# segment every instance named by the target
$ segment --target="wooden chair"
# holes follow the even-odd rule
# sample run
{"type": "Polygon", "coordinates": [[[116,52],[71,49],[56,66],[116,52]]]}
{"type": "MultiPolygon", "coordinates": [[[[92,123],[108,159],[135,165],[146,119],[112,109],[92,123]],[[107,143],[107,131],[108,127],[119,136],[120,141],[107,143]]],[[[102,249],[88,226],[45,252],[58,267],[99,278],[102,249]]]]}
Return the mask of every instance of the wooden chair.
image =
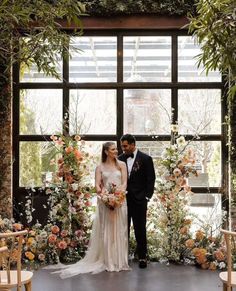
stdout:
{"type": "Polygon", "coordinates": [[[24,237],[27,233],[27,229],[23,231],[4,233],[0,233],[0,240],[7,245],[0,248],[0,264],[2,265],[2,269],[0,272],[0,290],[6,290],[4,291],[10,290],[15,287],[17,287],[17,291],[22,291],[22,285],[25,285],[25,291],[31,291],[31,281],[33,274],[31,271],[25,271],[21,270],[21,260],[22,246],[24,237]],[[15,267],[12,263],[13,261],[16,262],[15,267]],[[14,270],[12,269],[14,266],[14,270]]]}
{"type": "Polygon", "coordinates": [[[236,232],[229,231],[227,230],[221,229],[221,233],[223,233],[225,240],[226,244],[227,258],[227,271],[223,272],[220,273],[219,276],[223,283],[223,291],[232,291],[232,287],[235,286],[236,286],[236,272],[232,271],[232,246],[233,246],[235,250],[236,245],[235,244],[236,232]]]}

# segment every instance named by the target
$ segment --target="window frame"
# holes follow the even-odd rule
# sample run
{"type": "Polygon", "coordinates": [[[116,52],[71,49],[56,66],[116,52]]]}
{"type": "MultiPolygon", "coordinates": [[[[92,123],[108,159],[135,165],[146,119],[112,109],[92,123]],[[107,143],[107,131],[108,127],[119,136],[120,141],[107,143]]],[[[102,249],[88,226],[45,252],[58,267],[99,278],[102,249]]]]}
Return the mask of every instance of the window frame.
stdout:
{"type": "MultiPolygon", "coordinates": [[[[222,172],[221,187],[192,187],[192,191],[198,193],[222,193],[226,196],[228,185],[228,166],[227,168],[228,153],[226,144],[227,138],[227,130],[224,122],[224,118],[226,114],[226,94],[225,83],[222,78],[222,82],[178,82],[177,78],[178,74],[178,44],[177,40],[178,36],[189,36],[187,30],[183,29],[134,29],[130,30],[114,29],[104,29],[96,30],[91,29],[83,32],[83,36],[117,36],[117,82],[107,83],[69,83],[69,64],[64,58],[62,67],[63,81],[60,83],[51,82],[43,83],[36,83],[19,82],[19,64],[14,65],[13,70],[13,157],[14,161],[13,166],[13,193],[16,198],[21,195],[25,196],[27,192],[24,187],[19,187],[19,146],[21,141],[50,141],[50,135],[19,135],[19,111],[20,107],[19,96],[21,89],[63,89],[63,117],[69,106],[69,89],[115,89],[117,92],[117,118],[116,122],[117,126],[115,135],[97,135],[88,134],[83,135],[84,140],[93,141],[102,141],[113,140],[117,141],[118,147],[120,152],[119,140],[123,133],[124,117],[124,95],[123,93],[125,89],[171,89],[171,107],[175,108],[172,122],[176,122],[178,115],[178,89],[220,89],[222,93],[221,114],[221,134],[209,134],[199,135],[199,141],[221,141],[221,166],[222,172]],[[171,65],[172,69],[171,74],[171,82],[128,83],[123,81],[123,36],[171,36],[171,65]],[[223,193],[221,188],[225,189],[223,193]]],[[[149,135],[135,135],[137,141],[150,141],[154,138],[149,135]]],[[[170,141],[170,135],[161,135],[155,140],[162,141],[170,141]]],[[[67,133],[68,120],[64,120],[64,125],[63,134],[67,133]]],[[[185,135],[186,140],[192,139],[193,135],[185,135]]]]}

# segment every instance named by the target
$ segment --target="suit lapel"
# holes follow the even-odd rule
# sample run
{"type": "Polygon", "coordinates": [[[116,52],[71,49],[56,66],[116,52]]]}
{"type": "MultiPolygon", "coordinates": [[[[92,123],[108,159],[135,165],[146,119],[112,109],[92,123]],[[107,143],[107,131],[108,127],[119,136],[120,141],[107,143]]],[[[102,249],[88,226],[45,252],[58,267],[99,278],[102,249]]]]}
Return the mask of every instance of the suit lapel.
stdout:
{"type": "Polygon", "coordinates": [[[137,161],[139,156],[139,150],[138,150],[133,164],[132,167],[130,174],[130,175],[129,179],[131,177],[134,172],[134,170],[136,166],[137,161]]]}

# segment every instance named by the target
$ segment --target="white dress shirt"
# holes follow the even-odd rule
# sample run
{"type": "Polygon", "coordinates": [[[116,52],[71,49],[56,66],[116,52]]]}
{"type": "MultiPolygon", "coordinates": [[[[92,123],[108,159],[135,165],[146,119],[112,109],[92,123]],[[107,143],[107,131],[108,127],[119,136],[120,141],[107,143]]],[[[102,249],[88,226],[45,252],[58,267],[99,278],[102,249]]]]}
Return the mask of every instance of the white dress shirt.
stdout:
{"type": "Polygon", "coordinates": [[[133,151],[134,157],[133,158],[131,157],[128,158],[127,161],[128,175],[130,176],[131,171],[137,154],[137,151],[139,150],[135,149],[134,153],[133,151]]]}

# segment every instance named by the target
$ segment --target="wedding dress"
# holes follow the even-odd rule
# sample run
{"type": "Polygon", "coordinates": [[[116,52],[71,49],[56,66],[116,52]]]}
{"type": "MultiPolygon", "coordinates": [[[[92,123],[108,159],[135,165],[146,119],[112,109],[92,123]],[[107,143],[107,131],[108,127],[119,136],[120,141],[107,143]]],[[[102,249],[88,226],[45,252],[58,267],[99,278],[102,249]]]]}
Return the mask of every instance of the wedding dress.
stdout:
{"type": "MultiPolygon", "coordinates": [[[[66,278],[85,273],[91,273],[95,274],[104,271],[113,271],[130,270],[128,263],[128,238],[127,215],[127,205],[125,200],[121,207],[111,210],[98,198],[98,202],[92,229],[88,250],[84,258],[75,264],[67,266],[63,269],[54,273],[59,273],[61,278],[66,278]]],[[[112,171],[102,171],[102,179],[104,187],[108,188],[109,184],[114,182],[118,187],[121,183],[121,171],[117,170],[112,171]]]]}

